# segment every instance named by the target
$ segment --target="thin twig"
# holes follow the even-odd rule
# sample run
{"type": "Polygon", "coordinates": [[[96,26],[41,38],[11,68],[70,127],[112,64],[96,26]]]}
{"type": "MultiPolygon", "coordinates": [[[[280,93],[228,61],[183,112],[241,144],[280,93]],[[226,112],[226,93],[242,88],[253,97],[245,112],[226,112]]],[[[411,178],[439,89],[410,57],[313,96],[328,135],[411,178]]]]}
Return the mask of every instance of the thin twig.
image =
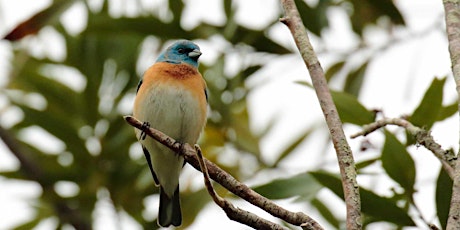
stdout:
{"type": "MultiPolygon", "coordinates": [[[[449,51],[452,65],[451,64],[454,80],[455,80],[457,93],[460,99],[460,0],[443,0],[445,15],[446,25],[446,29],[449,47],[449,51]]],[[[446,229],[450,230],[453,229],[460,229],[460,160],[457,159],[455,165],[454,169],[455,169],[450,207],[447,225],[446,224],[446,229]]],[[[459,102],[459,110],[460,108],[460,100],[459,102]]]]}
{"type": "Polygon", "coordinates": [[[333,144],[336,152],[341,175],[341,179],[344,192],[344,197],[347,209],[347,229],[362,229],[361,206],[361,202],[359,192],[359,187],[356,178],[357,174],[351,149],[348,143],[342,127],[342,123],[339,116],[328,87],[323,70],[314,51],[296,6],[294,0],[281,0],[282,5],[286,16],[279,20],[286,25],[290,30],[300,53],[309,71],[312,82],[330,132],[333,144]]]}
{"type": "Polygon", "coordinates": [[[204,182],[208,192],[218,206],[222,208],[230,219],[238,222],[243,223],[255,229],[286,229],[281,226],[277,224],[262,218],[250,212],[237,208],[232,204],[228,201],[219,196],[215,191],[211,182],[209,175],[201,150],[198,145],[195,145],[195,150],[196,150],[204,180],[204,182]]]}
{"type": "MultiPolygon", "coordinates": [[[[281,219],[291,224],[298,226],[305,223],[313,229],[323,229],[316,221],[307,215],[301,212],[291,212],[279,206],[272,201],[262,196],[254,191],[244,184],[238,181],[229,174],[207,159],[204,159],[210,178],[220,184],[229,191],[242,198],[252,204],[264,210],[272,215],[281,219]]],[[[172,138],[157,130],[152,128],[144,129],[142,123],[142,122],[131,116],[125,116],[124,118],[128,123],[134,127],[144,131],[149,136],[153,138],[177,153],[183,155],[185,161],[195,168],[196,170],[201,171],[201,169],[198,158],[197,158],[195,149],[188,144],[184,144],[181,151],[181,144],[177,142],[172,138]]]]}
{"type": "Polygon", "coordinates": [[[411,135],[415,137],[417,143],[423,146],[429,150],[438,158],[441,163],[443,168],[450,177],[454,179],[454,162],[455,157],[450,152],[443,149],[433,138],[430,132],[416,126],[404,119],[400,118],[384,118],[373,123],[363,126],[363,130],[355,134],[351,135],[351,138],[355,138],[361,136],[365,136],[387,125],[394,125],[399,126],[403,128],[408,131],[411,135]]]}

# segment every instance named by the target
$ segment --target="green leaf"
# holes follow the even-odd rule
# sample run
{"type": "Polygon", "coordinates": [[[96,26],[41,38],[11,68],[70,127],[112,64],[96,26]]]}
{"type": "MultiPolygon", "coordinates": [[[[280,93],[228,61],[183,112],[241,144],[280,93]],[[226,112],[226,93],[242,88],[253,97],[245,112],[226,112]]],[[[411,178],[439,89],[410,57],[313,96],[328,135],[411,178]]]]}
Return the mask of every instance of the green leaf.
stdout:
{"type": "Polygon", "coordinates": [[[183,216],[183,226],[187,226],[193,223],[193,222],[200,212],[204,207],[207,204],[211,201],[211,199],[206,189],[201,189],[195,192],[181,192],[181,203],[183,210],[187,210],[187,214],[183,216]]]}
{"type": "Polygon", "coordinates": [[[446,229],[451,199],[453,182],[452,180],[446,172],[441,168],[440,171],[438,178],[436,182],[436,190],[435,194],[436,202],[436,208],[438,217],[442,227],[442,229],[446,229]]]}
{"type": "Polygon", "coordinates": [[[392,0],[382,0],[378,1],[370,0],[353,0],[349,1],[353,4],[353,13],[351,16],[351,22],[353,30],[361,36],[363,31],[366,25],[373,24],[377,24],[378,20],[383,17],[388,17],[393,24],[399,24],[404,25],[405,23],[403,18],[397,7],[395,5],[392,0]]]}
{"type": "Polygon", "coordinates": [[[256,30],[250,29],[239,25],[235,25],[237,26],[231,32],[226,35],[229,42],[233,44],[244,43],[251,46],[260,52],[274,53],[279,54],[288,54],[292,52],[283,46],[275,42],[266,36],[264,36],[264,30],[256,30]]]}
{"type": "Polygon", "coordinates": [[[377,157],[369,159],[359,162],[356,163],[356,167],[358,170],[363,169],[371,165],[380,160],[380,157],[377,157]]]}
{"type": "Polygon", "coordinates": [[[301,18],[306,28],[317,36],[321,36],[321,32],[323,28],[328,28],[329,24],[327,16],[327,10],[330,4],[330,0],[325,0],[319,1],[315,7],[312,7],[302,0],[295,0],[295,3],[300,13],[301,18]]]}
{"type": "Polygon", "coordinates": [[[273,165],[273,167],[275,167],[284,159],[288,156],[302,143],[309,137],[312,132],[316,130],[315,126],[311,128],[307,129],[305,132],[300,135],[294,140],[283,150],[281,152],[276,160],[273,165]]]}
{"type": "Polygon", "coordinates": [[[349,73],[349,75],[347,76],[344,88],[344,91],[356,97],[358,97],[362,86],[369,61],[368,63],[367,61],[357,69],[349,73]]]}
{"type": "MultiPolygon", "coordinates": [[[[396,224],[400,226],[415,226],[415,224],[405,210],[401,208],[396,205],[395,201],[385,197],[380,196],[372,192],[372,191],[360,188],[360,194],[362,205],[362,211],[363,213],[372,217],[377,221],[385,221],[390,222],[396,224]]],[[[344,199],[342,185],[341,181],[338,176],[327,172],[321,171],[310,172],[310,174],[321,184],[329,189],[339,197],[343,200],[344,199]]]]}
{"type": "Polygon", "coordinates": [[[342,69],[345,64],[345,61],[339,61],[328,68],[325,73],[325,77],[328,82],[342,69]]]}
{"type": "Polygon", "coordinates": [[[226,14],[227,20],[228,20],[232,19],[234,14],[234,9],[232,7],[232,2],[234,1],[229,0],[225,0],[223,1],[225,16],[226,14]]]}
{"type": "Polygon", "coordinates": [[[438,118],[442,107],[443,93],[443,89],[446,78],[439,79],[435,78],[426,92],[423,98],[418,106],[408,120],[413,124],[419,127],[423,127],[428,130],[434,123],[438,118]]]}
{"type": "Polygon", "coordinates": [[[13,229],[20,230],[28,230],[33,229],[43,220],[39,218],[34,218],[30,220],[19,225],[14,227],[13,229]]]}
{"type": "Polygon", "coordinates": [[[319,212],[323,218],[331,224],[336,229],[340,229],[340,222],[337,218],[325,204],[316,198],[312,200],[311,203],[319,212]]]}
{"type": "Polygon", "coordinates": [[[459,109],[458,103],[459,102],[455,101],[454,102],[446,106],[442,106],[441,110],[439,112],[438,116],[437,121],[441,121],[446,119],[452,116],[457,113],[459,109]]]}
{"type": "Polygon", "coordinates": [[[416,173],[415,164],[411,156],[407,151],[405,146],[391,133],[385,130],[385,143],[383,147],[381,159],[382,161],[382,165],[385,170],[390,177],[404,188],[408,196],[411,197],[414,192],[414,188],[416,173]]]}
{"type": "Polygon", "coordinates": [[[374,121],[375,114],[367,109],[358,101],[356,97],[347,93],[338,91],[331,91],[331,94],[336,105],[339,115],[343,123],[349,123],[358,125],[362,125],[370,123],[374,121]]]}
{"type": "Polygon", "coordinates": [[[284,179],[277,179],[270,182],[266,184],[258,186],[252,189],[260,194],[270,199],[282,199],[289,198],[295,196],[301,196],[305,199],[312,199],[322,187],[310,174],[306,173],[302,173],[292,177],[284,179]]]}

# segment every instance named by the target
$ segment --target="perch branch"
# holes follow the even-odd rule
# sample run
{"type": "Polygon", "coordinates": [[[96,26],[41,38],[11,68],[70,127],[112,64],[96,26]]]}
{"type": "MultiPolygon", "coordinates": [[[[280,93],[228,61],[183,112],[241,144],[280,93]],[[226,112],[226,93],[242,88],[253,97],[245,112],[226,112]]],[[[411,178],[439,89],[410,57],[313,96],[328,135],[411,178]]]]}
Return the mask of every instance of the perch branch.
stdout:
{"type": "Polygon", "coordinates": [[[198,145],[195,145],[195,149],[198,157],[201,170],[203,172],[204,182],[208,192],[216,204],[223,209],[229,218],[236,221],[240,223],[244,223],[249,226],[255,229],[286,229],[281,226],[277,224],[264,219],[250,212],[237,208],[228,201],[219,196],[215,191],[211,182],[207,168],[203,158],[201,150],[198,145]]]}
{"type": "MultiPolygon", "coordinates": [[[[204,159],[210,178],[220,184],[229,191],[242,198],[252,204],[264,210],[274,216],[294,225],[299,226],[305,224],[312,227],[308,229],[323,229],[316,221],[307,215],[301,212],[291,212],[277,205],[272,201],[262,196],[254,191],[244,184],[238,181],[229,174],[207,159],[204,159]]],[[[195,149],[188,144],[184,144],[181,151],[181,144],[175,141],[175,140],[161,132],[152,128],[144,129],[141,122],[132,116],[125,116],[124,118],[128,123],[134,127],[144,131],[148,135],[177,153],[182,155],[187,163],[188,163],[197,170],[202,171],[196,153],[195,149]]]]}
{"type": "Polygon", "coordinates": [[[400,118],[384,118],[373,123],[363,126],[363,130],[351,136],[351,138],[355,138],[361,136],[365,136],[387,125],[394,125],[399,126],[407,130],[410,134],[414,136],[418,144],[422,145],[433,153],[440,161],[444,170],[445,170],[452,179],[454,178],[454,162],[455,156],[451,155],[449,151],[444,150],[433,138],[430,132],[416,126],[404,119],[400,118]]]}
{"type": "Polygon", "coordinates": [[[344,197],[347,209],[347,229],[362,229],[361,208],[361,204],[358,184],[356,178],[357,175],[352,152],[343,130],[341,121],[329,90],[327,82],[325,78],[324,73],[311,44],[307,33],[295,4],[294,0],[281,0],[282,5],[285,13],[285,17],[279,20],[288,27],[291,32],[296,44],[307,67],[327,124],[329,129],[333,144],[336,152],[341,175],[341,179],[344,192],[344,197]]]}
{"type": "MultiPolygon", "coordinates": [[[[456,84],[456,88],[459,99],[460,97],[460,0],[443,0],[444,9],[445,13],[446,29],[449,47],[449,51],[452,65],[451,64],[454,79],[456,84]]],[[[455,163],[453,185],[450,207],[448,219],[446,229],[460,229],[460,160],[457,159],[455,163]]],[[[459,111],[460,109],[460,100],[459,102],[459,111]]]]}

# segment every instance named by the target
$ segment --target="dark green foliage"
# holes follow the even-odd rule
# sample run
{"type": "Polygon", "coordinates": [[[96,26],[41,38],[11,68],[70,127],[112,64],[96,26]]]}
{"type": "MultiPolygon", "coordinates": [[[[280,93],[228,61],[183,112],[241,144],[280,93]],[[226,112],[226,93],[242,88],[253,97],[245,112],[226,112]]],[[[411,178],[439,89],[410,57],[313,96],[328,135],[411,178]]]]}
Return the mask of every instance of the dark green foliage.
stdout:
{"type": "Polygon", "coordinates": [[[399,142],[397,138],[391,133],[385,130],[385,143],[383,147],[381,159],[382,165],[386,172],[389,176],[403,187],[407,196],[411,197],[414,191],[415,177],[416,175],[415,164],[413,160],[403,144],[399,142]]]}
{"type": "Polygon", "coordinates": [[[440,120],[438,118],[448,117],[448,112],[446,115],[440,116],[441,108],[442,110],[443,93],[444,83],[446,82],[446,78],[440,79],[435,78],[426,92],[423,98],[418,106],[408,120],[415,125],[426,129],[430,129],[435,122],[440,120]]]}
{"type": "Polygon", "coordinates": [[[270,199],[282,199],[291,197],[296,196],[300,196],[304,198],[312,199],[320,189],[321,187],[314,179],[311,175],[307,173],[303,173],[286,179],[280,179],[274,180],[269,183],[253,188],[256,192],[270,199]]]}
{"type": "Polygon", "coordinates": [[[442,227],[442,229],[446,229],[447,220],[450,207],[452,191],[452,180],[445,171],[441,169],[436,183],[436,192],[435,197],[437,214],[442,227]]]}
{"type": "MultiPolygon", "coordinates": [[[[396,224],[400,226],[414,226],[415,224],[411,218],[406,212],[407,211],[397,206],[395,201],[389,198],[380,196],[367,189],[360,188],[360,192],[362,205],[362,212],[368,216],[372,217],[373,221],[387,221],[396,224]]],[[[326,172],[318,171],[309,173],[320,183],[329,189],[339,197],[343,200],[343,194],[342,185],[339,177],[335,175],[326,172]]]]}

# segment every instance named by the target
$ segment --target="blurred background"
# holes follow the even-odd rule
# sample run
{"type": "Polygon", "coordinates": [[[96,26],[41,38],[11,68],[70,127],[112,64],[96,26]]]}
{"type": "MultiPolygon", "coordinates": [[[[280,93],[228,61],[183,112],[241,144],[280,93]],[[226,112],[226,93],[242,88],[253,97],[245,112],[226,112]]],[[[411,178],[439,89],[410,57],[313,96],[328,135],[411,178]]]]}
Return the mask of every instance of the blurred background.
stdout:
{"type": "MultiPolygon", "coordinates": [[[[280,2],[273,0],[234,1],[100,0],[0,0],[0,114],[0,229],[156,229],[158,195],[141,149],[135,138],[133,129],[121,117],[131,113],[136,87],[141,76],[165,47],[178,39],[191,39],[202,48],[200,70],[208,84],[210,109],[208,122],[199,143],[206,157],[240,180],[289,210],[306,212],[327,229],[345,229],[345,206],[342,199],[336,158],[317,99],[311,87],[308,72],[299,55],[288,29],[277,20],[282,16],[280,2]]],[[[296,0],[297,5],[330,84],[347,136],[359,131],[361,126],[377,118],[405,116],[416,125],[432,130],[434,138],[445,148],[458,149],[458,124],[455,85],[451,77],[442,3],[434,0],[364,0],[296,0]]],[[[450,181],[440,170],[440,164],[430,152],[414,144],[414,140],[401,129],[389,127],[365,137],[349,140],[357,162],[366,229],[427,228],[428,222],[444,227],[450,198],[450,181]]],[[[181,177],[181,196],[183,213],[183,229],[247,229],[247,227],[232,221],[213,203],[204,189],[201,175],[187,165],[181,177]]],[[[217,192],[240,207],[277,222],[283,223],[216,186],[217,192]]]]}

